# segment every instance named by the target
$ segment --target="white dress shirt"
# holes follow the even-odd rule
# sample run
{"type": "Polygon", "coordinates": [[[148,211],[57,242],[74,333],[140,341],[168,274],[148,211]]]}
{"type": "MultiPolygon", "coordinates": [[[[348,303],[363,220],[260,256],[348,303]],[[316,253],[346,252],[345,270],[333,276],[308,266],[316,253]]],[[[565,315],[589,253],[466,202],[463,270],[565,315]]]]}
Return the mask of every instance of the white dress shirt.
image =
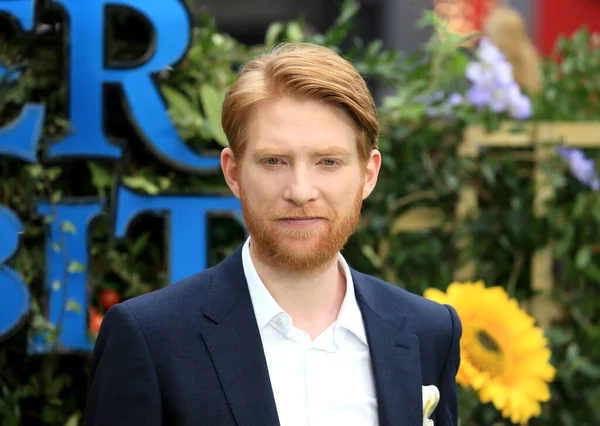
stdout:
{"type": "Polygon", "coordinates": [[[312,341],[307,334],[293,325],[291,317],[278,305],[258,275],[251,258],[248,239],[243,246],[242,255],[243,267],[261,336],[281,426],[373,426],[378,424],[377,404],[371,366],[369,349],[361,313],[355,297],[353,281],[347,263],[339,253],[339,265],[346,278],[346,291],[337,320],[321,334],[312,341]]]}

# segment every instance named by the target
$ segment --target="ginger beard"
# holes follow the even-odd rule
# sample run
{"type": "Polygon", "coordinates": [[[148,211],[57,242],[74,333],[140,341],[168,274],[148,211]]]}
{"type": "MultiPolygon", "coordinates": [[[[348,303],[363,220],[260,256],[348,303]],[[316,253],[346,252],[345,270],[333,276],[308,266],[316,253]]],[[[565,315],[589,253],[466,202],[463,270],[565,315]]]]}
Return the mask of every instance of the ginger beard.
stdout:
{"type": "Polygon", "coordinates": [[[327,266],[344,246],[357,227],[361,215],[362,199],[362,191],[357,191],[352,205],[344,212],[335,212],[332,208],[318,209],[306,206],[273,211],[261,212],[248,199],[243,189],[243,185],[240,185],[240,195],[243,217],[252,239],[253,252],[263,261],[272,266],[291,272],[302,272],[315,271],[327,266]],[[323,222],[306,229],[291,228],[282,226],[278,221],[283,218],[305,218],[307,217],[319,217],[326,218],[323,222]]]}

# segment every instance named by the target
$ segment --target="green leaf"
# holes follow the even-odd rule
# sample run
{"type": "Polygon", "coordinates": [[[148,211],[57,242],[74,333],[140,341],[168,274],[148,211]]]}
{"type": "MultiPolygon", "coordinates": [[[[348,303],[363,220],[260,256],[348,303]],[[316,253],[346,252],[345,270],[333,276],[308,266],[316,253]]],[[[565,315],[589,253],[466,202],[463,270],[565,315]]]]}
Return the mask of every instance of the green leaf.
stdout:
{"type": "Polygon", "coordinates": [[[425,10],[421,17],[417,21],[414,25],[418,28],[424,28],[429,26],[440,27],[446,28],[437,16],[435,12],[429,10],[425,10]]]}
{"type": "Polygon", "coordinates": [[[62,191],[60,190],[55,190],[51,195],[51,202],[54,204],[58,204],[62,198],[62,191]]]}
{"type": "Polygon", "coordinates": [[[77,312],[81,312],[81,306],[77,301],[73,299],[69,299],[65,307],[66,310],[69,311],[77,312]]]}
{"type": "Polygon", "coordinates": [[[81,417],[81,413],[79,412],[77,412],[72,415],[71,415],[67,421],[64,425],[65,426],[79,426],[79,424],[81,417]]]}
{"type": "Polygon", "coordinates": [[[129,251],[134,257],[138,256],[147,245],[149,241],[150,237],[150,233],[146,232],[136,239],[134,243],[130,246],[129,251]]]}
{"type": "Polygon", "coordinates": [[[161,91],[166,99],[169,107],[173,109],[177,113],[181,115],[191,114],[194,110],[192,102],[183,94],[177,90],[165,85],[161,86],[161,91]]]}
{"type": "Polygon", "coordinates": [[[63,221],[62,224],[62,231],[66,233],[69,233],[76,236],[77,232],[75,225],[72,222],[68,221],[63,221]]]}
{"type": "Polygon", "coordinates": [[[79,262],[75,261],[71,261],[68,266],[68,272],[71,273],[80,273],[84,271],[85,271],[85,266],[79,262]]]}
{"type": "Polygon", "coordinates": [[[147,178],[138,174],[137,176],[127,176],[122,178],[124,184],[132,189],[138,190],[151,195],[157,195],[160,191],[159,187],[147,178]]]}
{"type": "Polygon", "coordinates": [[[42,176],[42,174],[43,170],[41,165],[37,164],[32,164],[34,165],[30,165],[26,166],[26,169],[31,177],[36,178],[38,178],[42,176]]]}
{"type": "Polygon", "coordinates": [[[221,121],[222,108],[225,94],[224,92],[220,92],[214,86],[207,84],[203,84],[200,89],[203,110],[206,116],[213,137],[221,146],[226,147],[228,146],[228,140],[222,128],[221,121]]]}
{"type": "Polygon", "coordinates": [[[161,191],[163,191],[169,188],[171,188],[170,187],[172,183],[171,179],[162,176],[157,178],[158,182],[158,186],[159,186],[161,191]]]}
{"type": "Polygon", "coordinates": [[[215,33],[211,35],[211,40],[216,47],[222,47],[225,42],[225,37],[221,34],[217,33],[215,33]]]}
{"type": "Polygon", "coordinates": [[[54,181],[61,175],[62,171],[62,169],[58,167],[53,167],[46,170],[46,171],[48,178],[50,181],[54,181]]]}
{"type": "Polygon", "coordinates": [[[340,26],[349,23],[355,16],[358,12],[360,8],[359,3],[355,0],[345,0],[342,5],[340,14],[337,18],[334,24],[336,26],[340,26]]]}
{"type": "Polygon", "coordinates": [[[94,162],[88,162],[87,165],[91,175],[92,179],[92,183],[99,191],[103,195],[104,195],[106,188],[110,188],[112,184],[112,179],[111,175],[106,168],[94,162]]]}
{"type": "Polygon", "coordinates": [[[273,47],[278,39],[284,28],[283,24],[279,22],[275,22],[270,24],[267,30],[265,38],[265,47],[269,49],[273,47]]]}
{"type": "Polygon", "coordinates": [[[38,314],[34,314],[31,321],[31,326],[37,330],[42,330],[47,328],[50,323],[48,322],[46,317],[44,315],[38,314]]]}
{"type": "Polygon", "coordinates": [[[451,67],[452,72],[453,76],[463,76],[465,73],[469,63],[469,59],[468,56],[462,53],[458,53],[452,58],[451,67]]]}
{"type": "Polygon", "coordinates": [[[287,38],[289,41],[298,42],[302,41],[304,37],[303,32],[302,26],[297,22],[289,22],[286,29],[286,34],[287,38]]]}
{"type": "Polygon", "coordinates": [[[382,262],[381,260],[371,245],[364,245],[360,248],[363,254],[376,268],[381,268],[382,266],[382,262]]]}
{"type": "Polygon", "coordinates": [[[575,263],[576,263],[577,268],[581,270],[585,268],[590,262],[592,255],[591,251],[588,247],[584,246],[579,249],[576,255],[575,263]]]}
{"type": "Polygon", "coordinates": [[[53,119],[55,125],[62,131],[69,129],[70,125],[70,122],[67,120],[63,118],[56,116],[54,116],[53,119]]]}
{"type": "Polygon", "coordinates": [[[482,172],[486,180],[490,185],[494,185],[496,181],[495,174],[493,167],[488,163],[484,163],[482,166],[482,172]]]}

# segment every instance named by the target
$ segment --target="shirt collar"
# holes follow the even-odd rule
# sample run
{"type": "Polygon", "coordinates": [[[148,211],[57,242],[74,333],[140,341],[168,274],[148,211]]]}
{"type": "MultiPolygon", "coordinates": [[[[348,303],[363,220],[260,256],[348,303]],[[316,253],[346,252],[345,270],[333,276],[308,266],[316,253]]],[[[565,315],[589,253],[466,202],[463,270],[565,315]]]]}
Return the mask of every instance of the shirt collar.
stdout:
{"type": "MultiPolygon", "coordinates": [[[[260,330],[267,326],[274,318],[283,314],[288,317],[287,313],[282,309],[269,292],[259,276],[252,261],[249,248],[250,238],[248,238],[244,244],[242,250],[242,259],[243,267],[258,326],[260,330]]],[[[346,293],[339,312],[335,327],[339,329],[343,329],[352,333],[364,344],[368,346],[368,343],[361,313],[356,299],[353,281],[349,266],[341,254],[338,254],[338,264],[346,278],[346,293]]]]}
{"type": "Polygon", "coordinates": [[[267,326],[275,317],[284,312],[269,292],[259,276],[252,261],[249,248],[250,238],[248,238],[244,244],[242,250],[242,259],[243,267],[258,326],[260,330],[267,326]]]}
{"type": "Polygon", "coordinates": [[[343,256],[338,254],[339,264],[346,279],[346,293],[341,306],[337,321],[337,326],[353,333],[363,344],[368,345],[366,334],[361,312],[356,299],[354,285],[352,275],[349,266],[343,256]]]}

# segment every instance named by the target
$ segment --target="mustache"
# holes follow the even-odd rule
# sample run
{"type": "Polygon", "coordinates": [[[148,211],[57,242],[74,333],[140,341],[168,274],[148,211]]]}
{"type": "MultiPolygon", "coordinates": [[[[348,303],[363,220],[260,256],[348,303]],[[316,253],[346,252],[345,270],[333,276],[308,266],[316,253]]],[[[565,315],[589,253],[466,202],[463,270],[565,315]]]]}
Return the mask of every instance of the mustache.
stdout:
{"type": "Polygon", "coordinates": [[[305,208],[299,208],[301,209],[285,210],[279,210],[274,212],[269,215],[269,218],[273,220],[294,219],[325,219],[329,220],[334,219],[335,215],[330,211],[325,209],[305,208]]]}

